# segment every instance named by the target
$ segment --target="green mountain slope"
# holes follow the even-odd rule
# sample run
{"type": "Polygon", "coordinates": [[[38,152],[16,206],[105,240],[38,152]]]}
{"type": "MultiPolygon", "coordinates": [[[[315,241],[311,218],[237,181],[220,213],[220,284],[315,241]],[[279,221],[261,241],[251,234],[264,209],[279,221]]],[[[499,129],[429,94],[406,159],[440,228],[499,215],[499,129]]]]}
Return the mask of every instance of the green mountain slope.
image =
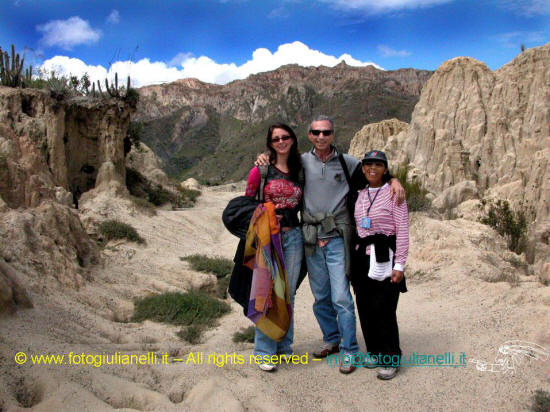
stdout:
{"type": "Polygon", "coordinates": [[[337,145],[346,151],[354,133],[365,124],[393,117],[408,122],[422,87],[432,72],[410,69],[391,71],[381,71],[370,66],[358,68],[341,64],[333,68],[323,67],[304,68],[294,65],[284,66],[274,71],[259,74],[221,86],[204,83],[194,79],[186,79],[168,84],[145,87],[139,90],[141,98],[135,120],[143,123],[143,141],[164,160],[166,173],[179,179],[194,177],[203,182],[218,183],[244,179],[257,154],[265,149],[266,129],[272,122],[281,121],[292,126],[298,134],[301,151],[310,149],[306,136],[308,123],[316,114],[327,114],[335,119],[337,145]]]}

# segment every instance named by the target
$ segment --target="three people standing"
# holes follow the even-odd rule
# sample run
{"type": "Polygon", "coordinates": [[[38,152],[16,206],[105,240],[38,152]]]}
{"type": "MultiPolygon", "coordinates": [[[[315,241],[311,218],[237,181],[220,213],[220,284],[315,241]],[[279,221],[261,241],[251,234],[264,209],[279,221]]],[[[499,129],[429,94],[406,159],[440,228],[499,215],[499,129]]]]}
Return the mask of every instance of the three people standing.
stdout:
{"type": "MultiPolygon", "coordinates": [[[[352,277],[350,249],[355,230],[353,215],[354,200],[357,193],[367,185],[367,179],[358,160],[348,154],[340,154],[332,144],[334,139],[334,123],[328,116],[318,116],[311,122],[308,132],[308,138],[313,145],[312,150],[301,155],[301,163],[305,176],[303,191],[302,224],[303,240],[311,290],[315,299],[313,310],[323,335],[323,346],[313,353],[317,357],[325,357],[336,352],[342,352],[340,372],[347,374],[356,370],[353,360],[354,353],[359,349],[356,337],[356,323],[354,303],[350,290],[350,278],[352,277]]],[[[397,179],[391,179],[390,174],[383,174],[383,183],[391,181],[391,186],[388,186],[388,195],[399,201],[404,200],[404,191],[397,179]]],[[[268,160],[265,155],[258,158],[258,164],[274,164],[273,155],[268,160]]],[[[289,273],[289,286],[293,296],[296,287],[291,285],[289,273]]],[[[287,350],[277,346],[277,351],[287,350]]],[[[295,136],[291,136],[292,142],[296,142],[295,136]]],[[[271,147],[277,151],[277,144],[271,147]]],[[[279,128],[290,134],[287,129],[279,128]]],[[[249,176],[249,185],[253,176],[249,176]]]]}

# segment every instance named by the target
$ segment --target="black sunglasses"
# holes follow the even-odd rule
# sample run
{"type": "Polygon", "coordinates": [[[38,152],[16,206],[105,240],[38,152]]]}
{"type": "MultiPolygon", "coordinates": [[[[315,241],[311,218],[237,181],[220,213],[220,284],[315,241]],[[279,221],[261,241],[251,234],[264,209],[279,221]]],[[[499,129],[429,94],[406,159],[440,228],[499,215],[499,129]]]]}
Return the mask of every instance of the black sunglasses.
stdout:
{"type": "Polygon", "coordinates": [[[272,138],[269,140],[273,143],[277,143],[281,141],[286,141],[292,138],[291,137],[290,135],[286,135],[284,136],[283,136],[272,138]]]}
{"type": "Polygon", "coordinates": [[[334,130],[314,130],[310,129],[309,132],[316,136],[318,136],[321,134],[324,136],[328,136],[332,135],[333,131],[334,130]]]}

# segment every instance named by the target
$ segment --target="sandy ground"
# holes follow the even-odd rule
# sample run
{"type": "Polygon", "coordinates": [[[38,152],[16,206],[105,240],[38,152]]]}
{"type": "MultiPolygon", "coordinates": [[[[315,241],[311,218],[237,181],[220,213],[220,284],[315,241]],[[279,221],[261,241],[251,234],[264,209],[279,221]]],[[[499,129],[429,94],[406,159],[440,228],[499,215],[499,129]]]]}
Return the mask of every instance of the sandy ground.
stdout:
{"type": "MultiPolygon", "coordinates": [[[[55,282],[32,292],[35,309],[20,310],[13,316],[0,317],[0,410],[15,411],[27,406],[37,411],[110,410],[258,410],[273,411],[300,410],[317,411],[342,410],[528,410],[536,389],[550,390],[550,290],[531,276],[518,272],[518,284],[483,281],[495,271],[515,270],[501,262],[500,245],[484,227],[461,220],[439,221],[418,214],[411,217],[412,240],[408,270],[409,293],[401,295],[398,310],[402,351],[407,355],[453,353],[457,364],[462,353],[466,356],[465,367],[403,367],[394,380],[386,382],[376,379],[376,371],[362,368],[347,376],[340,374],[336,368],[309,358],[307,364],[281,366],[277,372],[269,374],[248,363],[252,344],[232,342],[233,332],[250,324],[237,304],[231,301],[232,311],[220,320],[219,326],[206,332],[201,344],[192,346],[176,337],[177,327],[149,322],[129,323],[134,298],[149,293],[179,290],[213,284],[213,276],[193,272],[180,257],[195,253],[232,257],[238,241],[224,229],[220,218],[223,207],[236,192],[223,188],[205,189],[195,209],[159,212],[157,216],[129,215],[125,218],[148,242],[142,246],[132,243],[111,243],[104,251],[104,263],[96,268],[80,290],[56,289],[55,282]],[[479,371],[472,359],[493,362],[501,345],[511,340],[535,343],[542,347],[536,358],[518,355],[519,364],[508,354],[510,373],[479,371]],[[158,365],[74,365],[67,362],[70,351],[76,354],[157,354],[158,365]],[[208,356],[227,354],[243,355],[244,364],[208,365],[208,356]],[[64,354],[64,365],[33,365],[31,355],[64,354]],[[189,360],[191,355],[203,354],[204,364],[178,362],[173,359],[189,360]],[[14,362],[15,352],[26,352],[29,360],[20,366],[14,362]]],[[[296,294],[294,353],[304,355],[314,351],[323,341],[312,311],[313,298],[306,280],[296,294]]],[[[366,351],[359,325],[357,333],[361,351],[366,351]]]]}

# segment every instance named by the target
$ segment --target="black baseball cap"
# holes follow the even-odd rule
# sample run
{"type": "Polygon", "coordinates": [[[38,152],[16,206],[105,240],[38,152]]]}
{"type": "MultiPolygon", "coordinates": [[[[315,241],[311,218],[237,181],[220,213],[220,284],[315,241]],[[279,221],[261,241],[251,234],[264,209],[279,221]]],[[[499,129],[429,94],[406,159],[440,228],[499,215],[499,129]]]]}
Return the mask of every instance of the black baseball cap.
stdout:
{"type": "Polygon", "coordinates": [[[370,162],[379,161],[384,163],[386,168],[388,168],[388,163],[386,155],[384,152],[378,150],[375,150],[367,152],[362,160],[362,164],[365,164],[370,162]]]}

